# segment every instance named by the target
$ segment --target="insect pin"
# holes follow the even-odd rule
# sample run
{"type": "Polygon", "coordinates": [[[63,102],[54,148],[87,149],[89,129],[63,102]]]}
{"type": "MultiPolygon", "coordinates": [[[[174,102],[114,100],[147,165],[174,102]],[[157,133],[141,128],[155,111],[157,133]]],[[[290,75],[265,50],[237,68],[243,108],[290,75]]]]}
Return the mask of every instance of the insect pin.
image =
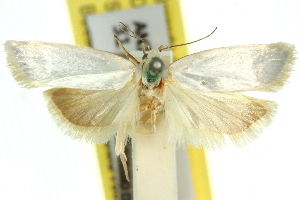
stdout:
{"type": "Polygon", "coordinates": [[[34,41],[6,41],[5,46],[8,66],[14,78],[22,87],[31,88],[49,86],[54,88],[44,92],[49,110],[57,124],[64,133],[75,139],[83,139],[87,141],[102,144],[108,142],[111,138],[116,137],[116,154],[120,156],[125,170],[127,179],[129,180],[126,163],[127,159],[124,150],[126,143],[130,137],[134,139],[136,134],[153,134],[161,126],[166,126],[168,141],[176,145],[184,145],[214,149],[224,146],[226,134],[237,146],[241,146],[257,137],[264,127],[269,124],[277,106],[275,102],[250,97],[240,92],[247,91],[256,91],[275,92],[283,86],[289,77],[295,58],[296,51],[293,45],[282,42],[267,44],[244,45],[211,49],[186,56],[174,62],[170,65],[166,65],[161,58],[161,52],[182,45],[168,46],[162,46],[152,49],[144,39],[140,37],[123,24],[119,23],[120,28],[129,35],[142,41],[143,58],[140,62],[127,52],[116,35],[115,38],[129,60],[109,52],[94,49],[82,46],[34,41]],[[161,118],[165,118],[166,124],[159,123],[161,118]]]}

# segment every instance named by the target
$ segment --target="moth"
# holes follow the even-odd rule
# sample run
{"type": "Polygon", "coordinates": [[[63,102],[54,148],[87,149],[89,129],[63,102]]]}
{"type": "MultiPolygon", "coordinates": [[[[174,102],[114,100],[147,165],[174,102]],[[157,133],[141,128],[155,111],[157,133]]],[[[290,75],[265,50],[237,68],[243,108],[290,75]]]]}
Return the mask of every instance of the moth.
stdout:
{"type": "Polygon", "coordinates": [[[128,59],[119,56],[112,53],[81,46],[33,41],[6,41],[5,46],[8,66],[14,78],[24,88],[34,88],[48,86],[54,88],[43,92],[48,105],[49,110],[57,124],[65,134],[75,139],[83,139],[87,141],[102,144],[108,142],[111,138],[116,137],[116,154],[119,155],[126,171],[126,157],[124,150],[128,138],[134,138],[136,134],[155,134],[156,129],[162,126],[166,126],[168,139],[170,143],[181,146],[204,147],[208,149],[220,148],[225,142],[225,134],[239,147],[256,138],[265,126],[269,124],[276,110],[277,104],[271,101],[253,98],[241,93],[245,91],[256,91],[275,92],[283,86],[289,77],[295,58],[296,51],[293,45],[282,42],[267,44],[244,45],[211,49],[186,56],[174,62],[169,66],[165,64],[161,58],[161,52],[177,46],[162,46],[152,49],[143,38],[141,38],[123,25],[122,30],[131,36],[142,41],[144,56],[140,62],[127,52],[117,37],[115,37],[128,59]],[[160,124],[161,118],[165,118],[166,124],[160,124]]]}

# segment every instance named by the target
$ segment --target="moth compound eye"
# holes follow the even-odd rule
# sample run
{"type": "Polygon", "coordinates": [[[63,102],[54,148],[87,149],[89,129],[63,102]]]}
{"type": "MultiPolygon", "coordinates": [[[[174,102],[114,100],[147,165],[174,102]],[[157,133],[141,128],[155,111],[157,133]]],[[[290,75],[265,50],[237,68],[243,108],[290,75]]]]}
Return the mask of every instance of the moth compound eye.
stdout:
{"type": "Polygon", "coordinates": [[[156,58],[152,58],[149,64],[149,72],[153,75],[155,75],[161,72],[162,72],[163,68],[164,70],[165,65],[163,61],[159,58],[155,57],[156,58]]]}

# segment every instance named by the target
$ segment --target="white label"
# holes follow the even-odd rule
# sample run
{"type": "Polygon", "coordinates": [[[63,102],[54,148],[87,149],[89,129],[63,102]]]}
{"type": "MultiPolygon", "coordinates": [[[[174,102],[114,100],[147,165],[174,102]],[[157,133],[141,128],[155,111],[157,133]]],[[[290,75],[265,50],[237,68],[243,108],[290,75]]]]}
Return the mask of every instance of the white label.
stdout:
{"type": "Polygon", "coordinates": [[[146,39],[146,41],[150,44],[151,48],[157,48],[162,45],[169,45],[169,39],[167,25],[165,17],[164,8],[163,4],[159,4],[154,6],[141,7],[137,7],[137,8],[102,14],[95,14],[87,16],[86,20],[90,38],[92,48],[94,48],[111,52],[118,54],[122,54],[124,53],[118,45],[113,35],[117,35],[128,52],[134,50],[141,50],[141,41],[128,35],[121,30],[118,25],[118,22],[122,22],[130,29],[141,37],[146,39]]]}

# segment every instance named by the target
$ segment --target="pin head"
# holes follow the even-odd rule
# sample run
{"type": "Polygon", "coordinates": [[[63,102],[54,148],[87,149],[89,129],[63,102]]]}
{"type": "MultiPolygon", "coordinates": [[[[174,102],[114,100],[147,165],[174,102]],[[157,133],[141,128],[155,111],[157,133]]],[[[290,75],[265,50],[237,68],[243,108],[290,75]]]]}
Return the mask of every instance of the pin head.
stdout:
{"type": "Polygon", "coordinates": [[[156,75],[162,72],[165,66],[164,62],[159,58],[157,57],[153,57],[155,58],[152,58],[149,64],[149,74],[154,75],[156,75]]]}

